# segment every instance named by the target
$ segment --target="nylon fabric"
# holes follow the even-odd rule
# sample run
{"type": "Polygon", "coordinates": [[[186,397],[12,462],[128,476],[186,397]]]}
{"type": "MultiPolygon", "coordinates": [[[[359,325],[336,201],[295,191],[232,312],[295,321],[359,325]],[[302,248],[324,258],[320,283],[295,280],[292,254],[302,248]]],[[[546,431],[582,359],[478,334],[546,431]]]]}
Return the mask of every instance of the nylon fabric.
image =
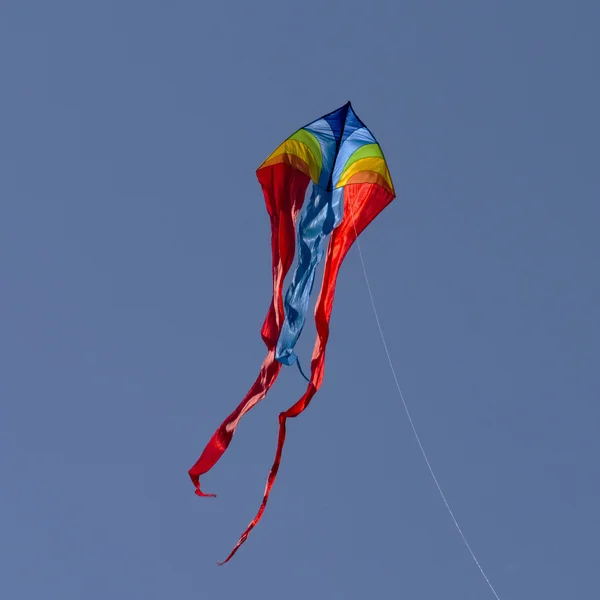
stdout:
{"type": "Polygon", "coordinates": [[[200,489],[200,477],[216,464],[228,447],[242,417],[264,398],[280,373],[283,364],[295,364],[308,382],[305,393],[294,405],[279,415],[279,431],[275,458],[269,474],[259,511],[225,561],[230,560],[262,517],[280,465],[286,434],[286,420],[299,416],[307,407],[322,384],[330,320],[339,269],[354,240],[396,196],[384,156],[376,140],[348,104],[298,130],[278,147],[257,170],[271,224],[273,295],[260,333],[268,351],[255,381],[242,401],[217,429],[189,474],[199,496],[210,496],[200,489]],[[310,368],[310,379],[306,378],[294,349],[304,327],[317,266],[324,256],[324,240],[328,235],[330,240],[326,255],[322,284],[315,310],[316,337],[310,368]],[[293,261],[296,243],[299,249],[297,264],[284,298],[282,294],[284,281],[293,261]],[[301,214],[307,188],[312,180],[312,192],[301,214]]]}
{"type": "Polygon", "coordinates": [[[213,435],[199,458],[188,472],[199,496],[215,496],[201,491],[200,476],[206,473],[216,464],[228,447],[241,418],[246,413],[264,398],[278,376],[282,366],[280,362],[275,360],[275,349],[284,319],[282,292],[284,279],[292,264],[295,250],[295,227],[298,214],[303,204],[310,177],[282,162],[259,170],[258,176],[262,187],[271,224],[272,269],[273,281],[273,296],[261,331],[261,335],[268,351],[256,380],[244,398],[234,411],[226,418],[213,435]]]}
{"type": "Polygon", "coordinates": [[[327,253],[322,286],[315,310],[315,319],[317,334],[311,365],[311,376],[305,393],[293,406],[279,415],[279,431],[275,458],[268,477],[261,505],[255,517],[250,523],[226,559],[219,564],[225,564],[232,558],[247,539],[251,531],[261,519],[265,509],[280,466],[287,430],[286,423],[288,419],[297,417],[305,410],[320,387],[324,376],[325,353],[329,335],[329,324],[334,301],[337,278],[344,259],[355,240],[370,223],[394,198],[394,194],[377,184],[356,184],[346,186],[344,196],[345,206],[343,222],[333,231],[327,253]]]}
{"type": "Polygon", "coordinates": [[[285,318],[276,349],[276,359],[286,365],[292,365],[297,359],[294,348],[305,324],[311,292],[313,288],[316,270],[324,255],[323,244],[325,237],[329,235],[340,220],[340,215],[335,213],[332,203],[332,193],[328,192],[317,186],[313,186],[311,196],[304,209],[298,225],[298,261],[290,284],[284,297],[284,308],[285,318]]]}

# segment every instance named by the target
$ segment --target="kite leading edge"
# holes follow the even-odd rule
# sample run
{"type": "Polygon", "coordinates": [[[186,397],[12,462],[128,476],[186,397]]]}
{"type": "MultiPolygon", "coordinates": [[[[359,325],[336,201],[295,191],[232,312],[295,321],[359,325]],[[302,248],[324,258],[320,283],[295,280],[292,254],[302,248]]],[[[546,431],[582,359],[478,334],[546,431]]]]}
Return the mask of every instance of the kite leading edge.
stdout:
{"type": "Polygon", "coordinates": [[[279,432],[276,453],[259,510],[223,564],[232,558],[262,516],[278,471],[285,439],[287,419],[296,417],[306,409],[323,381],[325,352],[329,334],[329,325],[338,273],[344,258],[357,237],[396,196],[392,181],[382,150],[373,135],[357,116],[349,102],[342,107],[301,128],[281,144],[258,168],[257,176],[262,188],[271,224],[273,295],[261,332],[267,351],[257,379],[239,405],[223,422],[213,435],[200,457],[188,472],[199,496],[215,496],[201,491],[199,477],[211,469],[227,449],[241,417],[264,398],[279,375],[282,365],[292,365],[298,361],[294,349],[305,323],[317,267],[325,255],[324,275],[315,310],[317,336],[312,356],[310,375],[305,393],[293,406],[279,415],[279,432]],[[297,263],[284,298],[282,285],[292,265],[297,243],[297,263]],[[305,203],[306,190],[312,183],[311,195],[305,203]],[[329,236],[326,253],[323,246],[329,236]]]}

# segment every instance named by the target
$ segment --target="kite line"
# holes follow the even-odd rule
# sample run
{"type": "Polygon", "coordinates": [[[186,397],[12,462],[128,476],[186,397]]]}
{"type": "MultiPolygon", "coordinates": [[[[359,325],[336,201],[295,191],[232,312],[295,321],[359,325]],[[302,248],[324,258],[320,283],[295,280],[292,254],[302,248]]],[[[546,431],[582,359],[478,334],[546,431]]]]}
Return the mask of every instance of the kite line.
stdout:
{"type": "Polygon", "coordinates": [[[353,219],[356,235],[356,241],[363,273],[371,304],[379,333],[395,384],[413,433],[431,476],[447,510],[460,536],[477,567],[491,591],[497,600],[501,600],[472,549],[455,516],[436,476],[420,438],[400,385],[391,357],[381,323],[370,284],[360,242],[354,219],[353,219]]]}

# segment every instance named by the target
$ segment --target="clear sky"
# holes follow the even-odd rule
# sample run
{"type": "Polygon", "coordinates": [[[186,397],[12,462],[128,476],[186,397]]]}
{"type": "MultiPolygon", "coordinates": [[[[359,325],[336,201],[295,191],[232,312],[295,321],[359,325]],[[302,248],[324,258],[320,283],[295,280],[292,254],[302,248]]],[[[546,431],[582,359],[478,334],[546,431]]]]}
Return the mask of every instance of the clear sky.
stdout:
{"type": "MultiPolygon", "coordinates": [[[[259,332],[271,294],[269,223],[254,169],[293,130],[350,100],[385,151],[399,197],[361,237],[365,260],[395,366],[431,462],[469,541],[502,600],[587,600],[597,596],[600,483],[599,395],[600,217],[600,2],[546,0],[330,1],[1,1],[0,22],[0,596],[9,600],[162,600],[199,598],[481,600],[493,597],[473,563],[438,496],[403,411],[377,332],[356,249],[349,254],[339,279],[324,385],[308,411],[291,423],[280,474],[263,521],[229,566],[217,568],[258,507],[275,448],[278,412],[292,404],[305,387],[295,368],[285,370],[267,399],[245,418],[223,460],[202,482],[218,499],[197,499],[186,473],[219,423],[246,393],[265,354],[259,332]]],[[[307,365],[315,328],[309,326],[298,349],[307,365]]]]}

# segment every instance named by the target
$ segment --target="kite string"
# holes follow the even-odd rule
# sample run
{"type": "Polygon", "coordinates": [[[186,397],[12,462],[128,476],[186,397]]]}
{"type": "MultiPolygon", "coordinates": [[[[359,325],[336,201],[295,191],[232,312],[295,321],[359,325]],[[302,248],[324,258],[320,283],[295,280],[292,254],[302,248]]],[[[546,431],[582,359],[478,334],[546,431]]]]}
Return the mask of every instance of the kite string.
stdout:
{"type": "Polygon", "coordinates": [[[466,538],[457,519],[454,514],[436,476],[420,438],[413,420],[398,379],[391,357],[382,327],[367,273],[366,267],[356,227],[356,221],[353,219],[357,245],[363,272],[372,307],[379,332],[387,358],[395,383],[398,392],[416,440],[434,483],[457,530],[472,558],[488,586],[497,600],[501,600],[481,565],[466,538]]]}

